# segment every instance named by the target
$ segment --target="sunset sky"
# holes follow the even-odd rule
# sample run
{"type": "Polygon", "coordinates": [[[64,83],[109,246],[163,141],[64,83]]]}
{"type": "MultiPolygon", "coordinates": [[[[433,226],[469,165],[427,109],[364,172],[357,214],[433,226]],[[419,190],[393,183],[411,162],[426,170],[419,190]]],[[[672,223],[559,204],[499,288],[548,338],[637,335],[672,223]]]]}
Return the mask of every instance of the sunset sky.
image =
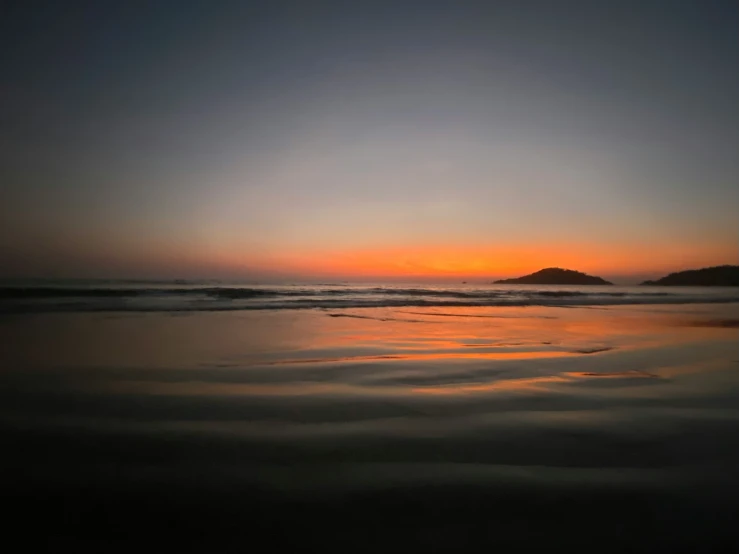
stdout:
{"type": "Polygon", "coordinates": [[[501,1],[191,2],[177,1],[75,2],[16,2],[0,14],[0,261],[0,276],[25,277],[303,278],[502,277],[556,265],[609,277],[650,276],[685,268],[739,262],[739,4],[733,1],[521,0],[501,1]]]}

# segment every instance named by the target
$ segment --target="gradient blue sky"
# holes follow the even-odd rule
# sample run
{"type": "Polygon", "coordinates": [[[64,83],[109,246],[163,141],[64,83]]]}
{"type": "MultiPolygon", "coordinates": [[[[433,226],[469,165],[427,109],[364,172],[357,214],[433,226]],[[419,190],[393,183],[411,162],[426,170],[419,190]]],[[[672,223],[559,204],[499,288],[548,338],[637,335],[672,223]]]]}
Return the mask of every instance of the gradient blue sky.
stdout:
{"type": "Polygon", "coordinates": [[[18,2],[1,12],[2,82],[0,89],[0,238],[1,272],[8,276],[196,277],[345,276],[443,273],[499,276],[548,265],[571,265],[606,275],[650,275],[695,266],[739,261],[739,3],[727,1],[558,1],[186,2],[161,0],[152,2],[18,2]]]}

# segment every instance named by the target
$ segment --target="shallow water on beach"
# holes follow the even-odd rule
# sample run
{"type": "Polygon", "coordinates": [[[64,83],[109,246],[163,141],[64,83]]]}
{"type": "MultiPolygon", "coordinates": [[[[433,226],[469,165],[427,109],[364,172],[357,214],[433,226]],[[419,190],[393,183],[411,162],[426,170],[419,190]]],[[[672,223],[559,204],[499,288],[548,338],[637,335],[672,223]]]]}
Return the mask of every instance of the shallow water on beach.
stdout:
{"type": "MultiPolygon", "coordinates": [[[[724,514],[733,513],[733,494],[739,490],[739,312],[737,304],[581,307],[458,307],[167,313],[60,313],[11,315],[0,318],[0,422],[4,443],[2,487],[25,498],[54,489],[63,499],[93,487],[98,495],[132,489],[189,491],[244,490],[237,505],[253,502],[256,510],[276,502],[322,503],[371,494],[372,500],[352,500],[350,511],[372,503],[423,510],[430,505],[464,507],[504,499],[509,506],[534,494],[534,506],[565,496],[582,518],[592,510],[610,513],[625,502],[632,516],[655,517],[654,526],[691,524],[690,537],[699,542],[706,532],[726,538],[730,530],[713,517],[698,525],[693,517],[711,507],[724,514]]],[[[527,499],[525,516],[511,507],[504,518],[539,526],[542,515],[527,499]]],[[[466,525],[488,509],[500,520],[500,509],[487,505],[457,524],[466,525]]],[[[593,528],[609,530],[614,523],[606,518],[593,528]]],[[[419,525],[438,525],[437,516],[428,516],[419,525]]],[[[657,541],[648,529],[640,534],[657,541]]]]}

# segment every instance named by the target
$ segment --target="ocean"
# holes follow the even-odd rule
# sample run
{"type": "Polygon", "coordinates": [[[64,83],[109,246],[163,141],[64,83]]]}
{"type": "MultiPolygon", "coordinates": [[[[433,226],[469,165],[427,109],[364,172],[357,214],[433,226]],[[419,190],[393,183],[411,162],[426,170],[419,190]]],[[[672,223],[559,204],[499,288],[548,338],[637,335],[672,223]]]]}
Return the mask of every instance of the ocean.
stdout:
{"type": "Polygon", "coordinates": [[[0,288],[0,485],[13,522],[37,522],[24,544],[127,551],[143,543],[158,548],[209,551],[269,550],[365,552],[390,551],[530,551],[534,548],[573,552],[731,551],[739,545],[735,524],[739,506],[739,296],[737,288],[607,287],[321,283],[276,285],[173,282],[7,283],[0,288]]]}
{"type": "Polygon", "coordinates": [[[452,286],[445,285],[372,283],[368,284],[352,284],[332,283],[272,285],[248,284],[223,284],[211,282],[91,281],[50,281],[46,282],[0,284],[0,299],[3,311],[39,312],[56,311],[187,311],[321,309],[414,307],[570,306],[656,304],[739,303],[739,290],[735,287],[716,287],[572,286],[496,285],[464,284],[452,286]]]}

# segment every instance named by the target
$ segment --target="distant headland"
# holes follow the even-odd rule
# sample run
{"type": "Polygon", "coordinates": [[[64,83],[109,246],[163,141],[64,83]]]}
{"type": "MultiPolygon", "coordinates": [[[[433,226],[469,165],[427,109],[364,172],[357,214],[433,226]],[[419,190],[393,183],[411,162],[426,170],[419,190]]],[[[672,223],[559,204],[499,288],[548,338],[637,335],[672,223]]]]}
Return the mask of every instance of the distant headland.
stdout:
{"type": "Polygon", "coordinates": [[[739,286],[739,266],[732,265],[719,266],[675,272],[656,280],[648,280],[643,282],[642,285],[664,286],[739,286]]]}
{"type": "Polygon", "coordinates": [[[545,268],[534,273],[517,278],[505,279],[494,281],[494,284],[519,284],[542,285],[611,285],[614,284],[596,276],[592,276],[578,271],[559,268],[545,268]]]}

